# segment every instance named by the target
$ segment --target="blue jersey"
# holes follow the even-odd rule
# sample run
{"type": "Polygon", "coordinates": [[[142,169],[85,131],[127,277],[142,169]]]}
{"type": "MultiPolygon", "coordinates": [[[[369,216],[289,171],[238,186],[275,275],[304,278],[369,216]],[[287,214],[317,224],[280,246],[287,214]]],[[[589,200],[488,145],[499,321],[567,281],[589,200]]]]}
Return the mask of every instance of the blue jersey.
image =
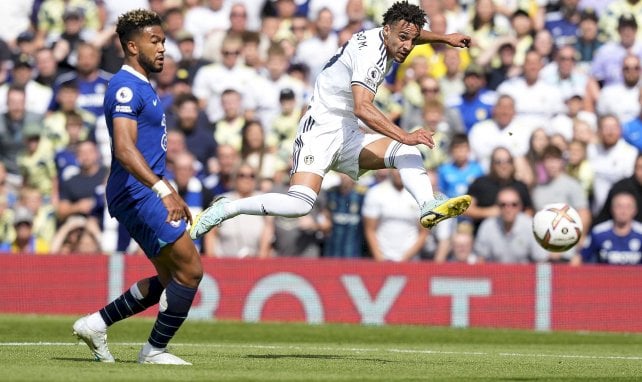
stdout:
{"type": "MultiPolygon", "coordinates": [[[[158,96],[147,79],[129,66],[125,66],[112,77],[105,94],[104,111],[110,137],[113,141],[113,118],[129,118],[137,121],[138,136],[136,146],[151,169],[157,176],[163,177],[165,173],[167,141],[167,134],[164,111],[158,96]]],[[[146,195],[149,189],[141,183],[123,167],[119,161],[114,159],[111,164],[111,170],[106,189],[107,202],[112,212],[112,206],[122,201],[135,201],[146,195]]]]}
{"type": "Polygon", "coordinates": [[[474,180],[485,174],[480,164],[476,161],[469,161],[464,167],[457,167],[453,162],[448,162],[441,165],[437,168],[438,178],[439,190],[450,198],[461,195],[466,194],[470,185],[472,184],[474,180]]]}
{"type": "Polygon", "coordinates": [[[471,98],[466,97],[462,95],[452,101],[448,106],[457,109],[460,113],[465,126],[466,133],[469,133],[473,125],[479,122],[490,118],[492,114],[492,110],[497,98],[496,92],[490,90],[482,89],[471,98]]]}
{"type": "Polygon", "coordinates": [[[613,232],[613,220],[609,220],[595,226],[591,231],[590,236],[586,242],[581,254],[585,262],[613,264],[621,265],[638,264],[642,264],[642,223],[634,222],[631,230],[626,236],[618,236],[613,232]]]}

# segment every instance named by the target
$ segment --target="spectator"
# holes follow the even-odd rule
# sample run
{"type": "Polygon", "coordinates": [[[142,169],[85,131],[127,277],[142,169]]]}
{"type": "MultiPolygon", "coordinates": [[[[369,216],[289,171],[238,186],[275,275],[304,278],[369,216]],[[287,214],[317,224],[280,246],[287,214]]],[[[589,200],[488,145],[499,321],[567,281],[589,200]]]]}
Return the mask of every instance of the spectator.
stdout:
{"type": "Polygon", "coordinates": [[[544,128],[536,128],[532,133],[529,142],[529,148],[524,158],[519,158],[516,162],[516,178],[524,182],[530,189],[536,185],[544,183],[548,181],[547,175],[543,165],[543,150],[551,143],[550,138],[544,128]]]}
{"type": "Polygon", "coordinates": [[[473,181],[469,188],[467,193],[471,196],[472,201],[470,206],[464,215],[472,218],[475,229],[475,233],[483,220],[487,218],[499,216],[499,209],[496,203],[497,195],[500,189],[509,186],[518,190],[522,207],[529,216],[533,213],[533,207],[530,194],[528,188],[525,183],[515,178],[515,167],[514,160],[509,150],[503,147],[498,147],[493,150],[490,160],[490,170],[488,174],[480,177],[473,181]]]}
{"type": "Polygon", "coordinates": [[[32,229],[33,227],[33,216],[30,211],[29,211],[23,207],[17,207],[14,213],[13,222],[15,233],[15,237],[13,241],[0,244],[0,250],[18,254],[31,254],[44,255],[50,252],[49,244],[44,240],[35,236],[32,229]]]}
{"type": "Polygon", "coordinates": [[[274,183],[282,183],[286,165],[272,152],[270,152],[266,144],[264,129],[259,121],[248,120],[242,130],[241,161],[246,163],[254,168],[260,181],[258,188],[267,193],[274,183]]]}
{"type": "Polygon", "coordinates": [[[198,70],[195,76],[193,86],[193,93],[199,99],[200,105],[205,111],[210,122],[214,122],[223,118],[223,112],[220,107],[221,103],[221,94],[227,89],[235,89],[242,97],[242,102],[244,109],[253,109],[256,95],[251,90],[256,81],[256,75],[253,70],[245,66],[239,59],[243,42],[240,38],[228,36],[224,39],[221,50],[223,57],[220,63],[214,63],[204,66],[198,70]]]}
{"type": "Polygon", "coordinates": [[[54,57],[62,71],[66,72],[76,70],[78,62],[78,48],[81,42],[90,41],[93,36],[91,32],[85,28],[85,22],[83,10],[75,7],[67,7],[63,14],[63,29],[61,34],[50,34],[44,46],[51,46],[54,57]]]}
{"type": "Polygon", "coordinates": [[[586,110],[583,95],[579,94],[569,96],[565,101],[566,109],[565,113],[561,113],[555,116],[546,127],[546,131],[548,135],[560,134],[568,141],[572,140],[575,134],[574,129],[575,125],[579,122],[582,122],[596,128],[597,124],[597,116],[593,112],[586,110]]]}
{"type": "Polygon", "coordinates": [[[176,79],[185,82],[191,86],[192,85],[196,74],[200,68],[211,63],[209,60],[195,56],[195,49],[194,36],[190,33],[186,31],[182,31],[177,34],[176,39],[177,45],[180,52],[180,61],[178,61],[177,66],[176,79]]]}
{"type": "Polygon", "coordinates": [[[340,174],[340,183],[336,186],[329,189],[326,193],[326,200],[324,213],[330,224],[329,232],[325,238],[323,248],[323,257],[358,258],[363,256],[366,248],[364,240],[363,229],[362,211],[366,189],[344,174],[340,174]]]}
{"type": "Polygon", "coordinates": [[[289,89],[283,89],[280,93],[279,98],[281,110],[280,114],[275,118],[267,140],[268,146],[272,149],[274,149],[277,156],[282,162],[289,163],[291,155],[291,149],[293,146],[298,126],[302,113],[301,109],[297,108],[294,92],[289,89]]]}
{"type": "MultiPolygon", "coordinates": [[[[206,235],[212,236],[211,243],[206,245],[205,252],[208,256],[221,257],[235,257],[239,258],[252,257],[267,258],[271,256],[271,244],[274,233],[273,217],[257,215],[242,215],[224,222],[206,235]]],[[[256,180],[257,174],[253,167],[242,163],[234,175],[234,190],[224,195],[232,200],[248,197],[256,194],[256,180]]]]}
{"type": "Polygon", "coordinates": [[[642,263],[642,248],[640,244],[642,240],[642,224],[634,219],[638,212],[638,207],[635,196],[627,192],[620,192],[613,195],[611,207],[612,218],[593,227],[590,231],[590,236],[581,252],[582,261],[586,263],[599,263],[615,265],[633,265],[642,263]]]}
{"type": "Polygon", "coordinates": [[[333,14],[328,8],[322,8],[318,13],[314,21],[314,30],[315,32],[313,36],[302,41],[297,47],[295,58],[295,62],[305,63],[310,69],[310,79],[315,79],[324,67],[329,59],[336,53],[338,46],[338,35],[332,30],[333,14]]]}
{"type": "Polygon", "coordinates": [[[520,119],[520,123],[529,127],[546,126],[553,116],[563,111],[563,99],[560,89],[541,80],[539,76],[543,65],[543,59],[541,55],[535,51],[529,51],[526,55],[523,67],[523,76],[510,79],[498,87],[497,92],[501,95],[510,95],[515,101],[515,106],[516,116],[520,119]]]}
{"type": "Polygon", "coordinates": [[[577,53],[575,49],[572,45],[563,45],[555,52],[555,61],[550,63],[543,68],[540,73],[540,77],[543,81],[560,89],[563,99],[568,99],[576,95],[582,96],[585,93],[588,80],[588,76],[576,66],[577,53]]]}
{"type": "Polygon", "coordinates": [[[193,94],[181,94],[176,97],[174,101],[174,107],[175,113],[172,119],[168,119],[167,124],[170,130],[175,129],[181,131],[185,137],[185,142],[188,149],[196,158],[199,162],[204,163],[216,152],[216,142],[208,124],[207,118],[204,113],[200,111],[198,100],[193,94]]]}
{"type": "Polygon", "coordinates": [[[410,131],[412,132],[421,129],[428,131],[431,135],[435,145],[431,150],[427,146],[419,145],[417,146],[423,158],[424,167],[432,170],[436,168],[447,160],[447,150],[450,143],[452,130],[445,120],[444,115],[446,110],[441,102],[436,100],[426,101],[423,107],[423,123],[410,131]]]}
{"type": "MultiPolygon", "coordinates": [[[[63,16],[70,8],[67,1],[63,0],[48,0],[43,2],[38,10],[37,19],[37,42],[38,46],[44,46],[46,41],[50,41],[54,36],[59,35],[64,31],[64,20],[63,16]]],[[[90,31],[97,32],[100,28],[100,22],[98,12],[98,7],[94,1],[86,0],[75,0],[72,6],[82,12],[85,22],[85,28],[90,31]]]]}
{"type": "Polygon", "coordinates": [[[24,187],[20,190],[17,205],[21,208],[23,207],[31,213],[33,217],[32,231],[35,236],[50,243],[56,232],[56,226],[55,210],[53,204],[45,200],[42,193],[38,189],[30,187],[24,187]]]}
{"type": "Polygon", "coordinates": [[[628,16],[639,25],[642,21],[642,17],[638,0],[613,0],[606,3],[605,8],[601,14],[599,26],[603,34],[605,39],[615,41],[618,39],[618,34],[619,22],[623,16],[628,16]]]}
{"type": "Polygon", "coordinates": [[[213,123],[214,136],[215,140],[218,144],[224,144],[231,145],[235,150],[240,150],[242,141],[241,136],[241,131],[245,123],[245,119],[242,114],[242,96],[237,90],[231,89],[225,89],[221,95],[221,107],[223,111],[223,117],[219,120],[213,123]]]}
{"type": "MultiPolygon", "coordinates": [[[[498,48],[489,51],[488,59],[496,57],[498,62],[496,64],[492,64],[487,76],[487,86],[489,90],[496,91],[499,85],[511,78],[518,76],[521,72],[521,67],[515,63],[515,59],[516,49],[514,43],[510,40],[506,40],[494,46],[498,48]]],[[[483,65],[481,58],[476,61],[483,65]]]]}
{"type": "Polygon", "coordinates": [[[9,251],[11,244],[15,239],[15,229],[13,225],[13,215],[14,211],[9,206],[7,195],[0,194],[0,253],[9,251]]]}
{"type": "Polygon", "coordinates": [[[55,96],[58,108],[48,113],[45,117],[43,122],[45,131],[44,132],[45,137],[51,141],[54,150],[59,150],[65,147],[68,141],[68,137],[66,129],[69,116],[74,115],[80,117],[82,137],[86,139],[94,136],[96,129],[96,123],[97,119],[94,114],[77,106],[79,92],[75,81],[69,81],[61,84],[55,96]]]}
{"type": "Polygon", "coordinates": [[[532,46],[534,42],[534,34],[533,21],[528,13],[522,9],[517,9],[510,15],[511,31],[512,36],[513,34],[516,51],[514,60],[517,65],[523,65],[525,61],[525,57],[527,52],[532,46]]]}
{"type": "MultiPolygon", "coordinates": [[[[97,118],[104,114],[103,105],[104,93],[110,78],[111,74],[104,71],[99,68],[101,51],[92,44],[85,42],[80,42],[77,47],[78,53],[78,58],[75,71],[69,72],[62,75],[57,79],[54,88],[54,95],[58,93],[62,83],[69,81],[75,81],[79,91],[77,106],[94,114],[97,118]]],[[[58,106],[54,98],[48,110],[56,110],[58,106]]]]}
{"type": "MultiPolygon", "coordinates": [[[[611,210],[612,200],[615,194],[623,192],[629,193],[635,197],[637,206],[642,206],[642,153],[638,153],[635,163],[634,172],[632,176],[620,180],[613,184],[609,191],[603,207],[593,223],[596,225],[612,218],[611,210]]],[[[642,209],[638,207],[637,213],[635,216],[635,220],[642,223],[642,209]]]]}
{"type": "Polygon", "coordinates": [[[582,186],[584,193],[588,200],[591,200],[592,196],[594,179],[595,176],[594,171],[587,157],[587,144],[579,140],[572,140],[569,144],[567,170],[568,174],[579,181],[582,186]]]}
{"type": "Polygon", "coordinates": [[[474,245],[474,252],[485,262],[492,262],[510,264],[518,263],[543,262],[548,260],[548,253],[538,245],[532,233],[532,218],[524,212],[519,191],[509,186],[500,190],[497,194],[496,206],[499,210],[499,215],[485,219],[481,224],[474,245]]]}
{"type": "Polygon", "coordinates": [[[497,100],[495,92],[487,89],[486,84],[485,70],[480,66],[473,64],[468,67],[464,73],[464,82],[465,90],[463,94],[447,106],[459,110],[465,127],[465,132],[468,133],[474,124],[488,119],[497,100]]]}
{"type": "MultiPolygon", "coordinates": [[[[196,177],[195,164],[195,160],[194,155],[188,152],[182,152],[176,156],[171,164],[171,170],[173,174],[172,186],[189,207],[192,216],[195,216],[203,210],[208,207],[214,197],[209,190],[205,188],[200,179],[196,177]]],[[[194,241],[198,249],[203,253],[203,244],[200,238],[194,241]]]]}
{"type": "Polygon", "coordinates": [[[427,237],[429,231],[420,226],[417,222],[419,211],[417,204],[409,192],[403,188],[398,169],[389,169],[389,179],[372,187],[366,193],[362,211],[365,237],[371,254],[376,261],[387,261],[404,262],[417,259],[427,237]]]}
{"type": "Polygon", "coordinates": [[[492,119],[485,120],[473,125],[469,133],[469,140],[474,157],[482,166],[487,171],[489,168],[489,164],[493,150],[498,147],[504,147],[510,150],[512,157],[523,157],[527,153],[529,145],[529,140],[533,130],[530,126],[522,124],[515,120],[515,103],[513,98],[508,95],[501,95],[495,104],[492,114],[492,119]]]}
{"type": "Polygon", "coordinates": [[[536,31],[533,43],[531,50],[539,54],[542,60],[542,65],[545,65],[549,63],[554,60],[555,47],[553,39],[551,34],[548,30],[544,29],[540,29],[536,31]]]}
{"type": "Polygon", "coordinates": [[[220,0],[208,0],[203,2],[199,5],[188,9],[185,13],[184,23],[188,31],[195,37],[196,50],[196,56],[199,57],[202,55],[204,46],[204,39],[211,33],[218,30],[227,30],[230,26],[230,10],[231,2],[220,0]]]}
{"type": "Polygon", "coordinates": [[[71,216],[58,230],[52,241],[50,252],[54,254],[98,254],[102,253],[101,244],[101,239],[102,233],[95,219],[88,218],[81,216],[71,216]]]}
{"type": "Polygon", "coordinates": [[[600,47],[595,53],[590,69],[591,83],[588,95],[594,102],[598,96],[600,88],[608,85],[622,82],[622,64],[625,57],[630,54],[640,57],[642,54],[642,45],[636,37],[638,25],[634,17],[627,15],[619,17],[618,24],[618,29],[619,39],[614,39],[600,47]]]}
{"type": "Polygon", "coordinates": [[[443,98],[448,102],[452,99],[459,97],[465,92],[464,77],[464,71],[461,67],[460,49],[448,47],[443,51],[443,57],[445,69],[445,73],[439,80],[439,84],[442,91],[443,98]]]}
{"type": "Polygon", "coordinates": [[[615,116],[607,114],[599,118],[598,123],[598,134],[599,142],[595,144],[591,144],[588,149],[588,157],[595,172],[595,179],[593,187],[594,192],[594,196],[592,208],[593,213],[597,214],[601,209],[604,203],[609,190],[615,182],[621,179],[632,175],[634,170],[635,161],[638,151],[632,146],[625,142],[621,135],[622,131],[620,123],[615,116]]]}
{"type": "MultiPolygon", "coordinates": [[[[420,93],[417,99],[410,90],[404,97],[403,104],[403,113],[400,126],[405,130],[410,130],[424,124],[424,105],[428,103],[436,103],[443,104],[440,85],[438,80],[431,76],[427,75],[417,79],[420,93]]],[[[450,109],[444,109],[443,114],[444,121],[449,127],[449,132],[464,132],[463,122],[458,112],[450,109]]]]}
{"type": "Polygon", "coordinates": [[[43,130],[43,126],[41,122],[24,125],[22,133],[25,145],[23,151],[18,155],[17,162],[23,180],[22,185],[35,188],[40,191],[47,202],[57,203],[58,195],[57,191],[58,187],[55,165],[53,159],[53,152],[50,142],[42,137],[43,130]]]}
{"type": "Polygon", "coordinates": [[[17,200],[18,196],[18,185],[11,182],[6,166],[4,162],[0,161],[0,198],[3,198],[6,207],[13,207],[17,200]]]}
{"type": "Polygon", "coordinates": [[[562,46],[574,43],[576,40],[578,32],[578,25],[580,18],[580,11],[578,7],[579,0],[559,0],[560,6],[558,10],[546,13],[546,18],[544,26],[552,35],[556,46],[562,46]]]}
{"type": "Polygon", "coordinates": [[[20,56],[14,61],[11,73],[11,82],[0,85],[0,112],[7,112],[7,105],[8,91],[10,87],[23,88],[25,93],[26,100],[25,105],[26,111],[42,115],[46,113],[48,104],[52,97],[52,92],[51,88],[44,86],[33,80],[33,62],[31,57],[27,56],[20,56]]]}
{"type": "Polygon", "coordinates": [[[182,59],[181,53],[178,47],[178,37],[180,33],[184,31],[185,24],[184,23],[184,17],[182,9],[177,6],[171,6],[163,10],[162,16],[164,23],[165,41],[164,45],[165,51],[165,56],[170,56],[177,62],[182,59]]]}
{"type": "Polygon", "coordinates": [[[240,157],[239,152],[232,146],[228,144],[218,144],[216,157],[208,159],[208,170],[209,174],[204,180],[205,185],[214,195],[218,195],[232,191],[234,186],[233,183],[234,179],[233,175],[235,170],[240,164],[240,157]]]}
{"type": "Polygon", "coordinates": [[[579,25],[577,40],[574,45],[579,56],[578,59],[581,69],[587,74],[596,53],[603,43],[603,41],[598,38],[598,18],[596,13],[591,9],[584,9],[581,14],[579,25]]]}
{"type": "Polygon", "coordinates": [[[25,144],[23,134],[24,126],[38,122],[42,119],[42,115],[27,110],[26,105],[26,97],[24,87],[10,86],[7,91],[5,112],[0,115],[0,160],[6,167],[11,179],[14,183],[21,183],[20,172],[17,161],[18,154],[25,149],[25,144]]]}
{"type": "Polygon", "coordinates": [[[454,197],[458,195],[462,195],[466,193],[471,183],[476,179],[484,175],[483,170],[478,162],[470,159],[471,150],[467,136],[464,134],[456,134],[453,138],[450,144],[449,151],[450,160],[437,168],[439,189],[448,197],[454,197]]]}
{"type": "Polygon", "coordinates": [[[230,6],[229,19],[229,28],[225,29],[216,29],[204,36],[203,58],[209,61],[220,62],[222,58],[221,51],[222,41],[229,36],[242,38],[244,33],[247,31],[247,18],[248,14],[246,5],[242,3],[236,2],[230,6]]]}
{"type": "Polygon", "coordinates": [[[464,33],[470,35],[472,39],[472,45],[469,52],[474,62],[480,54],[490,48],[496,36],[506,35],[510,29],[510,24],[506,17],[496,12],[495,3],[493,0],[474,0],[474,8],[471,14],[471,19],[464,33]]]}
{"type": "Polygon", "coordinates": [[[599,115],[613,114],[618,118],[621,123],[625,123],[635,118],[640,114],[640,92],[639,87],[641,75],[640,57],[630,54],[623,58],[621,69],[623,81],[607,85],[601,90],[597,101],[596,110],[599,115]]]}
{"type": "Polygon", "coordinates": [[[95,143],[91,141],[85,141],[78,144],[77,151],[77,156],[80,172],[66,181],[60,182],[60,201],[56,208],[56,214],[59,222],[63,223],[69,216],[74,215],[89,216],[96,205],[95,196],[97,187],[103,186],[108,172],[107,168],[101,164],[98,150],[95,143]]]}
{"type": "Polygon", "coordinates": [[[41,48],[36,51],[34,56],[35,60],[35,67],[38,75],[35,77],[35,81],[40,84],[49,87],[53,87],[55,80],[61,73],[61,71],[55,58],[51,48],[41,48]]]}
{"type": "Polygon", "coordinates": [[[455,231],[450,238],[450,250],[444,259],[442,255],[440,258],[435,258],[435,263],[452,262],[457,262],[471,265],[481,263],[483,263],[484,259],[477,255],[474,251],[474,238],[472,225],[468,223],[459,223],[455,231]]]}

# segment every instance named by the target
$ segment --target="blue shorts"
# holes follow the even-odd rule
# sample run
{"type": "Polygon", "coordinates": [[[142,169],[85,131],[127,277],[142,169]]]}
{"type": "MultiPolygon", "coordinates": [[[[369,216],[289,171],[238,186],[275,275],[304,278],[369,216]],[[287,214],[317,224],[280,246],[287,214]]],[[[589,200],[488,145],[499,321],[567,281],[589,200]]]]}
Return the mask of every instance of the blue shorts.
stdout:
{"type": "Polygon", "coordinates": [[[156,194],[149,190],[148,195],[146,195],[135,203],[120,205],[110,205],[110,213],[118,220],[120,224],[124,225],[131,236],[140,246],[143,250],[148,258],[156,257],[162,248],[167,245],[173,243],[181,237],[186,231],[186,224],[184,220],[169,223],[165,221],[167,217],[168,212],[161,200],[156,194]]]}

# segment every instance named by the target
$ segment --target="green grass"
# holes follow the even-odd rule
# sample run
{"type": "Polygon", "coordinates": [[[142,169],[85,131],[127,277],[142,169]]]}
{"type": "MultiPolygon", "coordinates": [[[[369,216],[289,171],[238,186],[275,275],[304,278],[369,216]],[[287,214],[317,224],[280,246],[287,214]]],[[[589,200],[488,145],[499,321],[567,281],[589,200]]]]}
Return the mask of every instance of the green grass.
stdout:
{"type": "Polygon", "coordinates": [[[109,332],[110,349],[117,360],[116,364],[103,364],[92,361],[87,347],[73,340],[70,327],[76,317],[0,315],[0,381],[327,381],[413,381],[436,380],[459,381],[475,380],[484,381],[633,381],[642,379],[642,335],[632,334],[578,333],[559,332],[541,333],[511,330],[438,328],[414,326],[385,326],[278,324],[248,324],[231,322],[187,321],[171,344],[170,351],[195,364],[190,367],[139,365],[134,360],[153,323],[148,319],[131,319],[114,325],[109,332]]]}

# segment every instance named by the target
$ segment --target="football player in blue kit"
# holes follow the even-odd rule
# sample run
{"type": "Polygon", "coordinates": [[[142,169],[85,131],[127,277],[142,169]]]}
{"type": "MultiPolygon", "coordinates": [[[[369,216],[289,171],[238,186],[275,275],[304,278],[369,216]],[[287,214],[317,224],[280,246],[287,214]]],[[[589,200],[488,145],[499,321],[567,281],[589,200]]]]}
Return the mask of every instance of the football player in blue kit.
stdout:
{"type": "Polygon", "coordinates": [[[417,145],[434,146],[433,133],[423,129],[408,133],[385,117],[373,103],[376,92],[394,62],[403,62],[417,44],[438,42],[460,47],[467,47],[471,38],[457,33],[444,35],[425,30],[426,15],[421,8],[406,1],[397,1],[383,14],[383,26],[357,33],[337,51],[317,77],[308,110],[301,119],[294,145],[290,187],[286,194],[268,193],[232,201],[226,198],[217,199],[211,206],[196,216],[190,231],[191,238],[198,238],[222,222],[240,214],[298,217],[308,214],[316,201],[324,177],[330,169],[346,174],[356,180],[365,171],[386,168],[399,168],[403,185],[412,195],[420,207],[420,224],[429,229],[441,221],[460,215],[468,208],[471,198],[467,194],[448,199],[436,198],[417,145]],[[365,133],[359,124],[360,120],[376,133],[365,133]]]}
{"type": "Polygon", "coordinates": [[[188,207],[184,201],[164,178],[166,161],[167,135],[164,112],[158,96],[149,81],[149,75],[163,70],[165,37],[160,17],[154,12],[138,9],[123,14],[119,17],[116,30],[125,54],[125,64],[111,79],[105,95],[104,108],[112,149],[111,171],[106,187],[106,197],[109,211],[128,231],[141,247],[156,269],[157,275],[137,281],[119,297],[96,312],[77,320],[73,326],[74,334],[88,345],[97,361],[114,362],[106,341],[107,328],[117,322],[159,303],[159,313],[148,340],[139,353],[138,363],[185,365],[191,364],[167,352],[166,346],[187,317],[203,273],[199,253],[186,231],[186,224],[192,220],[188,207]]]}

